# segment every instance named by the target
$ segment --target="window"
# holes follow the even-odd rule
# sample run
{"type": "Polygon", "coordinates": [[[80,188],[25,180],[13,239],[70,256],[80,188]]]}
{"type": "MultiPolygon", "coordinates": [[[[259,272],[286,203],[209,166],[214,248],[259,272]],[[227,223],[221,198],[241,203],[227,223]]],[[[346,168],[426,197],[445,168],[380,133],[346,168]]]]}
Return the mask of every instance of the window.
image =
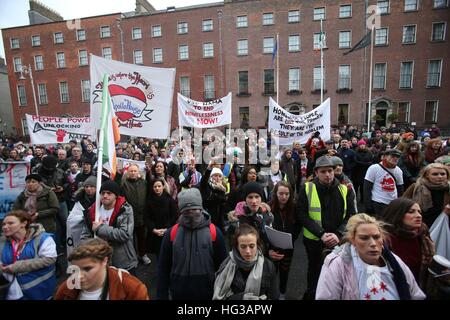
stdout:
{"type": "Polygon", "coordinates": [[[68,103],[69,101],[69,96],[68,83],[66,82],[61,82],[59,83],[60,93],[60,99],[61,103],[68,103]]]}
{"type": "MultiPolygon", "coordinates": [[[[320,90],[321,88],[321,69],[319,65],[318,67],[314,67],[313,82],[313,90],[320,90]]],[[[324,78],[323,85],[324,91],[325,89],[325,66],[323,72],[324,78]]]]}
{"type": "Polygon", "coordinates": [[[288,12],[288,23],[296,23],[300,22],[300,11],[298,10],[291,10],[289,11],[288,12]]]}
{"type": "Polygon", "coordinates": [[[352,6],[351,4],[348,4],[344,5],[340,5],[339,12],[339,18],[348,18],[352,16],[352,6]]]}
{"type": "Polygon", "coordinates": [[[190,86],[189,77],[185,76],[181,76],[183,77],[180,77],[180,93],[184,96],[186,97],[190,97],[190,86]]]}
{"type": "Polygon", "coordinates": [[[289,71],[289,92],[296,91],[300,91],[300,69],[298,68],[290,68],[289,71]]]}
{"type": "Polygon", "coordinates": [[[404,44],[408,44],[415,43],[416,39],[416,26],[414,25],[410,25],[408,26],[404,26],[403,29],[403,36],[402,43],[404,44]]]}
{"type": "Polygon", "coordinates": [[[27,104],[26,92],[25,87],[24,85],[18,85],[17,88],[19,104],[19,106],[26,106],[27,104]]]}
{"type": "Polygon", "coordinates": [[[350,89],[351,87],[351,66],[349,65],[340,65],[339,68],[339,72],[338,89],[341,90],[346,89],[350,89]]]}
{"type": "Polygon", "coordinates": [[[240,128],[248,128],[249,126],[249,107],[239,107],[239,112],[240,128]]]}
{"type": "Polygon", "coordinates": [[[57,55],[57,68],[64,68],[66,67],[65,62],[65,56],[64,52],[58,52],[57,55]]]}
{"type": "Polygon", "coordinates": [[[412,61],[408,61],[406,62],[401,62],[400,75],[400,82],[399,87],[402,89],[410,89],[412,88],[413,68],[413,63],[412,61]]]}
{"type": "Polygon", "coordinates": [[[179,45],[178,52],[178,59],[181,60],[185,60],[189,59],[189,52],[188,45],[179,45]]]}
{"type": "Polygon", "coordinates": [[[112,59],[112,49],[109,47],[104,47],[106,48],[102,48],[102,52],[103,58],[108,59],[112,59]]]}
{"type": "Polygon", "coordinates": [[[446,8],[448,5],[448,0],[434,0],[433,8],[446,8]]]}
{"type": "Polygon", "coordinates": [[[288,45],[289,49],[289,52],[293,52],[300,51],[300,36],[298,35],[291,35],[290,34],[288,42],[289,41],[288,45]]]}
{"type": "Polygon", "coordinates": [[[417,11],[418,9],[418,0],[405,0],[404,9],[404,11],[417,11]]]}
{"type": "Polygon", "coordinates": [[[154,25],[156,26],[152,26],[152,37],[160,37],[162,36],[162,32],[161,25],[154,25]]]}
{"type": "Polygon", "coordinates": [[[441,80],[441,76],[442,60],[430,60],[428,65],[427,86],[428,87],[440,87],[441,80]]]}
{"type": "Polygon", "coordinates": [[[436,22],[432,24],[432,36],[431,40],[434,41],[441,41],[445,40],[445,34],[446,26],[446,22],[436,22]]]}
{"type": "Polygon", "coordinates": [[[88,65],[88,57],[87,50],[79,50],[78,53],[79,61],[79,65],[82,66],[88,65]]]}
{"type": "Polygon", "coordinates": [[[338,104],[338,123],[341,124],[348,124],[348,119],[349,105],[347,104],[338,104]]]}
{"type": "MultiPolygon", "coordinates": [[[[314,33],[313,38],[313,49],[316,50],[320,50],[320,46],[321,34],[319,31],[318,33],[314,33]]],[[[322,33],[323,41],[323,48],[327,48],[326,41],[326,33],[324,32],[322,33]]]]}
{"type": "Polygon", "coordinates": [[[409,123],[410,121],[410,116],[411,102],[399,102],[398,105],[398,121],[401,122],[409,123]]]}
{"type": "Polygon", "coordinates": [[[205,75],[204,80],[204,99],[207,100],[211,100],[215,98],[214,78],[214,76],[212,75],[205,75]]]}
{"type": "Polygon", "coordinates": [[[380,14],[388,14],[389,12],[389,0],[379,0],[377,3],[378,8],[380,12],[380,14]]]}
{"type": "Polygon", "coordinates": [[[376,46],[380,46],[387,45],[388,43],[388,29],[386,28],[380,28],[375,30],[375,44],[376,46]]]}
{"type": "Polygon", "coordinates": [[[314,8],[313,15],[313,20],[325,20],[325,7],[321,7],[317,8],[314,8]]]}
{"type": "Polygon", "coordinates": [[[35,70],[43,70],[44,68],[43,58],[42,55],[37,55],[34,57],[35,65],[35,70]]]}
{"type": "Polygon", "coordinates": [[[86,39],[86,34],[85,29],[80,29],[76,30],[76,35],[77,41],[85,41],[86,39]]]}
{"type": "Polygon", "coordinates": [[[54,42],[55,44],[59,44],[64,43],[63,33],[61,32],[58,32],[54,33],[54,42]]]}
{"type": "Polygon", "coordinates": [[[101,38],[106,38],[111,36],[110,27],[111,26],[102,26],[100,29],[100,34],[101,38]]]}
{"type": "Polygon", "coordinates": [[[264,70],[264,94],[271,94],[275,93],[274,84],[274,70],[272,69],[268,69],[264,70]]]}
{"type": "Polygon", "coordinates": [[[184,34],[188,33],[188,23],[186,22],[179,22],[177,26],[177,33],[180,34],[184,34]]]}
{"type": "Polygon", "coordinates": [[[425,112],[425,122],[429,123],[432,122],[437,122],[438,108],[438,101],[426,101],[425,112]]]}
{"type": "Polygon", "coordinates": [[[90,100],[90,80],[81,80],[82,98],[82,102],[89,102],[90,100]]]}
{"type": "Polygon", "coordinates": [[[33,47],[40,46],[40,35],[35,35],[31,37],[32,41],[32,45],[33,47]]]}
{"type": "Polygon", "coordinates": [[[10,43],[11,49],[16,49],[20,48],[20,42],[18,38],[10,38],[10,43]]]}
{"type": "Polygon", "coordinates": [[[374,70],[373,89],[385,89],[386,77],[386,63],[376,63],[375,66],[374,70]]]}
{"type": "Polygon", "coordinates": [[[47,92],[46,88],[46,84],[44,83],[39,83],[38,86],[38,92],[39,100],[39,104],[44,105],[48,104],[47,92]]]}
{"type": "Polygon", "coordinates": [[[214,47],[213,43],[204,43],[203,46],[203,58],[210,58],[214,57],[214,47]]]}
{"type": "Polygon", "coordinates": [[[153,48],[153,63],[162,63],[163,61],[163,52],[162,48],[153,48]]]}
{"type": "Polygon", "coordinates": [[[275,43],[275,39],[272,37],[266,37],[268,38],[264,38],[263,43],[263,53],[268,53],[272,54],[274,49],[275,43]]]}
{"type": "Polygon", "coordinates": [[[206,19],[208,20],[203,20],[202,23],[202,31],[204,32],[213,31],[213,20],[211,19],[206,19]]]}
{"type": "Polygon", "coordinates": [[[143,57],[142,50],[134,50],[133,55],[133,63],[136,64],[143,64],[143,57]]]}
{"type": "Polygon", "coordinates": [[[339,48],[350,48],[351,46],[351,31],[340,31],[339,34],[339,48]]]}
{"type": "Polygon", "coordinates": [[[22,70],[22,65],[21,58],[19,57],[14,57],[13,61],[14,63],[14,72],[21,72],[22,70]]]}
{"type": "Polygon", "coordinates": [[[22,122],[23,134],[25,136],[29,136],[29,132],[27,123],[27,119],[25,117],[23,120],[22,118],[22,122]]]}
{"type": "Polygon", "coordinates": [[[238,74],[238,94],[241,95],[248,95],[248,71],[239,71],[238,74]]]}
{"type": "Polygon", "coordinates": [[[132,31],[132,39],[134,40],[141,39],[142,37],[142,32],[141,28],[133,28],[132,31]]]}
{"type": "Polygon", "coordinates": [[[263,23],[261,24],[266,25],[273,25],[274,23],[274,13],[263,13],[263,23]]]}
{"type": "Polygon", "coordinates": [[[237,41],[237,54],[240,55],[248,55],[248,40],[246,39],[242,39],[237,41]]]}
{"type": "Polygon", "coordinates": [[[248,20],[246,15],[242,16],[237,16],[236,21],[236,27],[239,28],[243,28],[248,27],[248,20]]]}

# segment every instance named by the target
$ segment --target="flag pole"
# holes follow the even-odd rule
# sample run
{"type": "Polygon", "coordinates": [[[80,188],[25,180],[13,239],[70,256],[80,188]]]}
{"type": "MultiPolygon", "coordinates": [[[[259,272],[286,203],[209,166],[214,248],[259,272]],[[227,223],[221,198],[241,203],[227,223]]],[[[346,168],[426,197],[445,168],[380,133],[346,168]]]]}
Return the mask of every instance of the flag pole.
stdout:
{"type": "MultiPolygon", "coordinates": [[[[277,94],[276,95],[276,100],[278,105],[279,97],[279,56],[278,52],[277,52],[276,53],[276,66],[277,64],[276,71],[276,83],[277,81],[276,90],[277,94]]],[[[280,51],[279,50],[279,33],[277,33],[276,41],[277,51],[280,51]]]]}
{"type": "Polygon", "coordinates": [[[98,149],[97,172],[96,190],[95,213],[95,222],[99,221],[100,214],[99,209],[100,211],[100,192],[102,176],[103,162],[103,155],[104,131],[106,126],[107,116],[107,106],[104,105],[108,103],[108,76],[105,74],[103,77],[102,100],[101,124],[99,132],[98,149]]]}
{"type": "Polygon", "coordinates": [[[371,122],[371,116],[372,96],[373,74],[372,76],[373,68],[373,61],[374,33],[374,27],[372,24],[371,31],[371,43],[370,56],[369,81],[369,87],[368,116],[367,114],[368,118],[367,132],[370,132],[371,122]]]}
{"type": "Polygon", "coordinates": [[[320,67],[321,73],[321,84],[320,89],[321,97],[320,99],[322,105],[323,101],[323,86],[324,82],[323,75],[323,21],[321,18],[320,23],[320,45],[320,49],[321,65],[321,69],[320,67]]]}

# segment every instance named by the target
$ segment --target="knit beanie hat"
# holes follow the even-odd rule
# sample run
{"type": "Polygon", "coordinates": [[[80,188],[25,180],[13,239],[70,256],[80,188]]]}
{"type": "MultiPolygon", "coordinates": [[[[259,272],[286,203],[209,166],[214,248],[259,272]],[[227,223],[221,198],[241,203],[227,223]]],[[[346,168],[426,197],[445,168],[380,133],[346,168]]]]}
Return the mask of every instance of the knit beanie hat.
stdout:
{"type": "Polygon", "coordinates": [[[221,174],[219,175],[223,176],[222,170],[218,168],[214,167],[212,170],[210,175],[213,176],[215,174],[221,174]]]}
{"type": "Polygon", "coordinates": [[[57,165],[57,160],[54,156],[50,155],[46,155],[48,156],[43,157],[42,162],[42,168],[49,171],[51,170],[55,170],[57,165]]]}
{"type": "Polygon", "coordinates": [[[262,199],[263,197],[264,199],[264,192],[263,188],[259,183],[251,181],[246,183],[243,188],[243,193],[244,199],[251,193],[256,193],[260,195],[262,199]]]}
{"type": "Polygon", "coordinates": [[[84,181],[83,186],[83,187],[87,186],[91,186],[96,187],[96,184],[97,180],[95,176],[90,176],[84,181]]]}
{"type": "Polygon", "coordinates": [[[362,145],[366,145],[366,142],[362,139],[360,139],[357,144],[358,146],[362,145]]]}
{"type": "Polygon", "coordinates": [[[100,190],[100,194],[104,191],[109,191],[117,196],[121,195],[120,194],[120,189],[119,185],[115,182],[110,180],[106,180],[108,181],[103,182],[101,187],[100,190]]]}
{"type": "Polygon", "coordinates": [[[189,188],[191,189],[186,189],[182,191],[178,194],[178,205],[180,213],[182,213],[187,210],[192,209],[203,209],[202,198],[200,191],[196,188],[189,188]]]}

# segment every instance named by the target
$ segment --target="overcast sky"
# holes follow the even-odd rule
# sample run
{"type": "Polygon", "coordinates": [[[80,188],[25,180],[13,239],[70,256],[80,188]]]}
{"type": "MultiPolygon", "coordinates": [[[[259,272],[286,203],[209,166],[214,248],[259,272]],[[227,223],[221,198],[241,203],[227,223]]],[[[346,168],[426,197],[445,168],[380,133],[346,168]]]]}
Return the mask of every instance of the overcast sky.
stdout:
{"type": "MultiPolygon", "coordinates": [[[[120,12],[125,12],[134,11],[135,7],[135,0],[38,0],[42,3],[56,11],[65,19],[72,19],[91,16],[120,12]]],[[[0,0],[0,28],[6,28],[27,25],[29,24],[28,14],[29,6],[29,0],[0,0]]],[[[180,7],[206,3],[221,2],[221,0],[146,0],[153,5],[156,10],[161,10],[171,6],[180,7]]],[[[3,39],[0,35],[0,57],[5,57],[5,53],[3,45],[3,39]]]]}

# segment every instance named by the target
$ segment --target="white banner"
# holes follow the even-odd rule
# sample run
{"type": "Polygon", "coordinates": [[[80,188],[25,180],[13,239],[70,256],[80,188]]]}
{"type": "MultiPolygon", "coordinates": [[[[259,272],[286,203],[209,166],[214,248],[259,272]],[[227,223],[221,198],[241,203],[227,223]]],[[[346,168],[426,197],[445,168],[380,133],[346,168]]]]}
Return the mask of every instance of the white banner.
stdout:
{"type": "Polygon", "coordinates": [[[320,106],[309,112],[301,115],[294,115],[288,112],[277,104],[272,98],[270,98],[269,105],[269,129],[271,132],[274,139],[278,139],[278,145],[289,145],[296,141],[300,142],[302,144],[306,143],[313,133],[319,131],[322,140],[329,140],[331,136],[330,131],[330,98],[324,101],[320,106]]]}
{"type": "Polygon", "coordinates": [[[95,128],[100,128],[100,121],[102,105],[102,82],[104,73],[110,76],[108,87],[115,114],[118,120],[120,133],[125,135],[134,136],[165,139],[169,136],[175,75],[175,68],[156,68],[124,63],[91,55],[90,65],[91,99],[90,114],[95,128]]]}
{"type": "Polygon", "coordinates": [[[228,95],[222,98],[206,102],[197,102],[178,93],[178,112],[179,126],[183,126],[201,128],[211,128],[229,124],[231,123],[231,91],[228,95]]]}
{"type": "Polygon", "coordinates": [[[27,162],[4,162],[0,164],[0,220],[3,219],[5,214],[12,210],[14,205],[15,201],[19,195],[25,188],[25,177],[29,174],[30,170],[30,164],[27,162]]]}
{"type": "Polygon", "coordinates": [[[43,116],[30,115],[26,114],[27,124],[32,145],[33,144],[45,144],[68,143],[70,140],[75,139],[79,141],[84,137],[95,138],[95,129],[91,122],[90,117],[71,117],[63,118],[59,117],[43,116]]]}
{"type": "Polygon", "coordinates": [[[138,166],[141,173],[145,173],[145,161],[139,161],[123,158],[117,158],[117,165],[118,169],[123,169],[124,171],[125,172],[131,164],[134,164],[138,166]]]}

